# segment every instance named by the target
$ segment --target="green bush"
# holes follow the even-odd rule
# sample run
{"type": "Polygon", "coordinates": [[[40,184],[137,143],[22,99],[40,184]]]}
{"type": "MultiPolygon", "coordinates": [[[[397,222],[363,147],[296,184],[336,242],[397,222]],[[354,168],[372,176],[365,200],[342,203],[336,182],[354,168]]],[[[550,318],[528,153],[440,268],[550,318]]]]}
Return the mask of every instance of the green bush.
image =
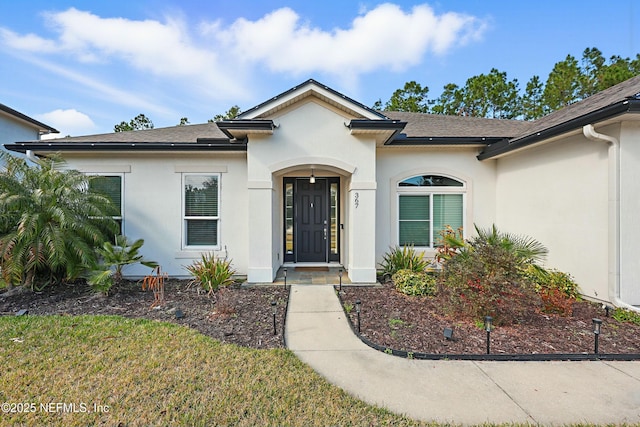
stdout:
{"type": "Polygon", "coordinates": [[[201,259],[196,261],[190,265],[185,267],[194,278],[191,282],[198,284],[210,293],[216,292],[219,288],[231,285],[233,282],[233,276],[236,272],[231,265],[231,261],[224,258],[218,258],[212,253],[206,253],[201,255],[201,259]]]}
{"type": "Polygon", "coordinates": [[[427,296],[434,295],[436,291],[436,278],[432,275],[424,271],[418,272],[406,269],[403,269],[396,272],[392,277],[396,290],[407,295],[416,296],[427,296]]]}
{"type": "Polygon", "coordinates": [[[383,257],[383,262],[380,264],[383,271],[383,274],[391,276],[400,270],[408,270],[416,272],[421,272],[426,271],[429,266],[429,262],[425,260],[422,253],[417,253],[412,246],[405,246],[401,248],[396,246],[395,248],[391,248],[383,257]]]}
{"type": "Polygon", "coordinates": [[[535,283],[536,289],[539,293],[545,290],[549,291],[558,290],[568,298],[574,299],[578,299],[580,295],[578,285],[569,274],[553,269],[545,269],[535,264],[531,264],[523,271],[523,275],[535,283]]]}
{"type": "Polygon", "coordinates": [[[621,322],[632,323],[636,325],[640,325],[640,313],[626,309],[622,308],[615,308],[612,315],[613,318],[621,322]]]}

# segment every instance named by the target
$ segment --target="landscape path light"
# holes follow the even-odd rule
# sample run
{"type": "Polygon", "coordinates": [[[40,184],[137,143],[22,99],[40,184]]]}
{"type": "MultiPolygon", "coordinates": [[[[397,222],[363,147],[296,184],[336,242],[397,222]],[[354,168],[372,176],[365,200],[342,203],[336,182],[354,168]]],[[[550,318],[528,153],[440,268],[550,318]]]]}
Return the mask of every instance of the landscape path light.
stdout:
{"type": "Polygon", "coordinates": [[[272,300],[271,304],[273,316],[273,332],[274,336],[277,335],[276,322],[277,309],[276,302],[272,300]]]}
{"type": "Polygon", "coordinates": [[[359,333],[361,332],[361,323],[360,319],[361,309],[361,302],[360,300],[356,300],[355,304],[356,304],[357,323],[358,334],[359,333]]]}
{"type": "Polygon", "coordinates": [[[594,318],[592,320],[593,324],[594,342],[594,353],[598,355],[599,349],[599,336],[601,332],[602,319],[594,318]]]}
{"type": "Polygon", "coordinates": [[[493,319],[491,316],[485,316],[484,321],[484,325],[486,333],[486,354],[490,354],[490,335],[492,327],[492,323],[493,319]]]}
{"type": "Polygon", "coordinates": [[[342,285],[342,280],[343,270],[341,269],[340,268],[338,273],[339,277],[339,291],[341,291],[342,285]]]}
{"type": "Polygon", "coordinates": [[[287,271],[286,267],[283,271],[284,277],[284,287],[286,291],[287,285],[287,271]]]}

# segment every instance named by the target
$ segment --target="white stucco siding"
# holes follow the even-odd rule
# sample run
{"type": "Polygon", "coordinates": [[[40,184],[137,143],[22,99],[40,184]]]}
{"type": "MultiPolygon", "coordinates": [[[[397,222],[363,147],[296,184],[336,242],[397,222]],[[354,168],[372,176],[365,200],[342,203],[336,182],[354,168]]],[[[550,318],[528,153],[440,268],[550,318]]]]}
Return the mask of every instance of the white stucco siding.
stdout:
{"type": "MultiPolygon", "coordinates": [[[[491,161],[479,162],[476,157],[478,150],[471,148],[460,148],[390,147],[379,148],[377,155],[377,171],[378,193],[376,208],[376,258],[379,263],[389,247],[398,245],[397,185],[399,181],[415,175],[432,174],[449,176],[464,182],[466,186],[464,224],[466,236],[472,236],[475,223],[484,228],[490,226],[496,221],[495,210],[496,203],[495,184],[495,163],[491,161]]],[[[435,254],[434,250],[427,250],[424,255],[432,258],[435,254]]]]}
{"type": "Polygon", "coordinates": [[[621,250],[620,263],[620,299],[628,304],[640,305],[640,227],[638,220],[640,213],[640,122],[635,121],[623,122],[620,131],[620,246],[621,250]]]}
{"type": "Polygon", "coordinates": [[[353,117],[311,96],[293,107],[278,112],[272,119],[277,126],[272,135],[250,135],[247,154],[249,193],[249,223],[251,239],[249,253],[249,282],[264,282],[272,280],[283,260],[282,241],[282,176],[310,176],[312,167],[316,176],[342,176],[342,214],[354,212],[353,206],[344,206],[353,202],[354,192],[358,192],[361,199],[359,210],[368,213],[367,221],[357,221],[347,216],[342,236],[347,240],[342,242],[342,261],[347,267],[351,280],[355,282],[375,281],[374,238],[376,171],[375,159],[376,155],[374,138],[352,136],[347,125],[353,117]],[[373,192],[371,197],[365,195],[366,192],[373,192]]]}
{"type": "MultiPolygon", "coordinates": [[[[246,158],[244,154],[232,153],[206,153],[190,154],[140,154],[134,153],[117,155],[105,154],[98,160],[80,155],[66,155],[69,166],[88,173],[103,174],[122,174],[124,179],[123,202],[124,232],[131,241],[142,237],[145,241],[142,252],[146,258],[157,261],[165,272],[172,276],[189,276],[184,267],[200,257],[202,251],[183,247],[183,221],[182,202],[183,192],[182,173],[220,173],[219,228],[219,246],[215,253],[232,258],[234,268],[241,274],[246,274],[248,253],[247,242],[247,193],[246,158]]],[[[125,271],[125,275],[136,276],[149,274],[149,268],[141,266],[130,266],[125,271]]]]}
{"type": "Polygon", "coordinates": [[[13,118],[12,118],[0,113],[0,146],[4,151],[4,144],[9,144],[17,142],[36,140],[40,139],[39,133],[37,129],[13,118]]]}
{"type": "Polygon", "coordinates": [[[577,281],[585,295],[602,299],[608,299],[608,149],[606,143],[589,141],[580,134],[571,137],[512,154],[497,160],[497,225],[502,231],[530,236],[545,245],[550,251],[545,265],[570,273],[577,281]]]}

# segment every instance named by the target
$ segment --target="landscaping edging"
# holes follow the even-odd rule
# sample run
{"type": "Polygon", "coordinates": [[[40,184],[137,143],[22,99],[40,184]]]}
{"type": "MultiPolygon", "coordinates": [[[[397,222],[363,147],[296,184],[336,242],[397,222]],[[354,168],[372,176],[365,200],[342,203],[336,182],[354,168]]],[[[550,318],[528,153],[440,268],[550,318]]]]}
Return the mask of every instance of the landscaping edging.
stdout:
{"type": "Polygon", "coordinates": [[[636,353],[628,354],[604,353],[573,353],[517,354],[451,354],[443,353],[439,354],[416,352],[394,349],[376,344],[360,334],[345,309],[345,305],[337,286],[334,286],[342,307],[352,331],[363,343],[372,348],[381,352],[398,357],[420,360],[459,360],[482,361],[635,361],[640,360],[640,354],[636,353]]]}

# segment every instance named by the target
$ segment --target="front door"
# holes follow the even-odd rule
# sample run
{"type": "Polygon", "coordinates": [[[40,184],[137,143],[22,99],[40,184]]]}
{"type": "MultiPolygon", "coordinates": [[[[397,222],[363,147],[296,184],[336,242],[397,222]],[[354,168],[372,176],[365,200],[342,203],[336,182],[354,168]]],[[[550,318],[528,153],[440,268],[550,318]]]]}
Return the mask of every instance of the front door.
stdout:
{"type": "Polygon", "coordinates": [[[311,183],[309,178],[297,179],[297,189],[295,201],[297,209],[296,257],[298,262],[327,262],[327,235],[328,231],[327,184],[326,179],[320,178],[316,178],[315,183],[311,183]]]}
{"type": "Polygon", "coordinates": [[[284,250],[286,262],[322,262],[339,261],[339,178],[315,178],[315,183],[311,183],[309,178],[284,178],[284,250]]]}

